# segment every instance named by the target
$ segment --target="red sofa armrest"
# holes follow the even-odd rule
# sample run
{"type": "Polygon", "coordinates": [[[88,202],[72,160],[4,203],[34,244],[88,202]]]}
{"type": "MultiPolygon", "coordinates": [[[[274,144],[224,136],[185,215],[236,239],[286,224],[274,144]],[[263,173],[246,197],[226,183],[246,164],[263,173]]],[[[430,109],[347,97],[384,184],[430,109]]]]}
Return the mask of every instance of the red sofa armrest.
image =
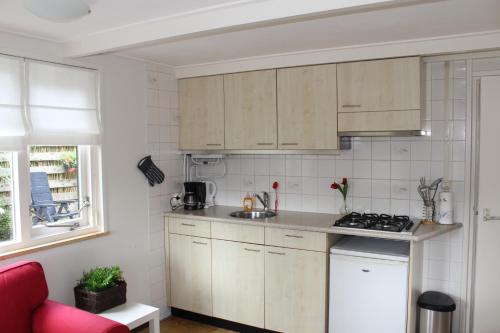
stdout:
{"type": "Polygon", "coordinates": [[[60,303],[48,300],[36,309],[33,314],[32,329],[32,333],[122,333],[130,333],[129,329],[124,325],[113,321],[76,308],[60,303]]]}

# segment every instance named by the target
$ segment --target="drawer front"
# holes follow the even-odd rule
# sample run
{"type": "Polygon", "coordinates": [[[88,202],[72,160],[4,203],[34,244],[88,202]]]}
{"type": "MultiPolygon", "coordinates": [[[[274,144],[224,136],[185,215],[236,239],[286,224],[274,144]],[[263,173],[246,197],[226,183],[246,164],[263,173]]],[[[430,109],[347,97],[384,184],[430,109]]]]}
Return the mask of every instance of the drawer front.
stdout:
{"type": "Polygon", "coordinates": [[[169,233],[179,234],[210,238],[210,222],[208,221],[191,219],[177,218],[169,218],[169,233]]]}
{"type": "Polygon", "coordinates": [[[392,111],[370,112],[346,113],[338,113],[338,128],[339,132],[358,131],[394,131],[415,130],[419,130],[422,128],[421,119],[421,110],[405,110],[401,111],[392,111]]]}
{"type": "Polygon", "coordinates": [[[219,222],[212,222],[211,227],[211,232],[212,238],[224,240],[260,244],[264,244],[264,227],[262,226],[245,225],[229,223],[219,222]]]}
{"type": "Polygon", "coordinates": [[[315,251],[328,252],[327,233],[294,230],[290,229],[272,228],[266,227],[265,232],[265,244],[275,246],[315,251]]]}

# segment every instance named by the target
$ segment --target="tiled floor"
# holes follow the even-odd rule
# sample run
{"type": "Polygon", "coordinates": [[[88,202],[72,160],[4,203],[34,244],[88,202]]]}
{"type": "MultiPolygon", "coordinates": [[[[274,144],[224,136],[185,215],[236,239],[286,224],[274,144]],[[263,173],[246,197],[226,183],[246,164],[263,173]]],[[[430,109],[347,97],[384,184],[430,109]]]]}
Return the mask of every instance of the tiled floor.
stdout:
{"type": "MultiPolygon", "coordinates": [[[[180,318],[174,317],[169,317],[161,322],[160,329],[162,333],[231,333],[231,331],[195,322],[180,318]]],[[[148,329],[146,328],[138,333],[148,333],[148,329]]]]}

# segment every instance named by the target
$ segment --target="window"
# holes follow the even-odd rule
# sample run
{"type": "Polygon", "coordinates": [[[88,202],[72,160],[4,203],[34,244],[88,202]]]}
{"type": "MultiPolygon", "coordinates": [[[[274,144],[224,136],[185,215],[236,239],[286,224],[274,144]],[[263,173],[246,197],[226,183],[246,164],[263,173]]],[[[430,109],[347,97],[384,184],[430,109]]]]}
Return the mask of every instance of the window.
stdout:
{"type": "Polygon", "coordinates": [[[6,152],[0,152],[0,243],[10,241],[13,239],[14,233],[14,224],[12,210],[13,197],[12,184],[12,153],[6,152]]]}
{"type": "Polygon", "coordinates": [[[30,215],[34,226],[47,222],[51,223],[70,220],[79,218],[80,197],[79,184],[79,169],[78,146],[31,146],[29,150],[30,168],[30,187],[32,202],[30,206],[30,215]]]}
{"type": "Polygon", "coordinates": [[[75,67],[0,55],[0,141],[0,253],[103,230],[102,222],[100,162],[100,121],[98,104],[98,75],[96,70],[75,67]]]}

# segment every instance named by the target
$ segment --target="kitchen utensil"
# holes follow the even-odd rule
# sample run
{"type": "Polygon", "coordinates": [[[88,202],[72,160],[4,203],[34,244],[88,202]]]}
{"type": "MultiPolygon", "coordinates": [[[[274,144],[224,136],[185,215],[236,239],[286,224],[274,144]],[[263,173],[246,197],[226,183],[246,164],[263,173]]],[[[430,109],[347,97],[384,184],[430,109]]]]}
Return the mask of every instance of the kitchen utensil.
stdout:
{"type": "Polygon", "coordinates": [[[217,186],[215,182],[211,181],[203,181],[204,184],[205,182],[206,192],[205,205],[206,207],[210,207],[215,205],[215,198],[217,190],[217,186]]]}
{"type": "Polygon", "coordinates": [[[148,180],[148,182],[150,186],[154,186],[156,182],[156,184],[161,184],[164,180],[165,176],[163,172],[155,165],[151,158],[151,154],[141,159],[138,163],[137,167],[141,170],[148,180]]]}
{"type": "Polygon", "coordinates": [[[185,194],[184,198],[185,208],[190,210],[201,209],[205,208],[206,192],[206,184],[202,182],[185,182],[184,184],[185,194]],[[187,194],[187,199],[186,197],[187,194]]]}

